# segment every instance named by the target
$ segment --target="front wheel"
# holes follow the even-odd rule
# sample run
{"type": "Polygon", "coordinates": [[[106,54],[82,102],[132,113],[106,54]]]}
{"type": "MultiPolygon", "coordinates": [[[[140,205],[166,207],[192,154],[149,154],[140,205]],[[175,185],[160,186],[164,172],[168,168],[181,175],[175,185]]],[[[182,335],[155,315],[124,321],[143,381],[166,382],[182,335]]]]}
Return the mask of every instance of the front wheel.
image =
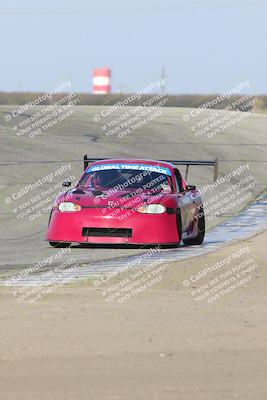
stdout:
{"type": "Polygon", "coordinates": [[[194,238],[188,239],[184,239],[183,241],[184,245],[188,246],[193,245],[199,245],[203,243],[205,235],[205,217],[203,207],[202,205],[199,210],[198,225],[197,224],[198,231],[197,236],[194,238]]]}
{"type": "Polygon", "coordinates": [[[177,209],[176,218],[177,232],[179,240],[176,245],[178,246],[176,247],[178,247],[181,241],[182,235],[182,225],[181,212],[179,208],[177,209]]]}
{"type": "Polygon", "coordinates": [[[71,243],[65,242],[53,242],[49,241],[50,246],[58,248],[65,248],[70,247],[71,243]]]}

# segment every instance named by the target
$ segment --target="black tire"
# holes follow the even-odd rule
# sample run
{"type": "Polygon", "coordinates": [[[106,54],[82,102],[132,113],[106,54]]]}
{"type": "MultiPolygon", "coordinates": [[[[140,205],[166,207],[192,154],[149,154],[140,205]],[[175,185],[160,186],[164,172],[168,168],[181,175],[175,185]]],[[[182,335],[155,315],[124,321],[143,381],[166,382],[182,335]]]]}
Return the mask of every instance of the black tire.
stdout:
{"type": "Polygon", "coordinates": [[[70,247],[71,243],[65,242],[50,242],[52,241],[49,242],[50,246],[60,248],[65,248],[70,247]]]}
{"type": "Polygon", "coordinates": [[[196,237],[191,239],[184,239],[183,242],[185,246],[197,245],[201,245],[203,243],[205,235],[205,218],[203,206],[201,206],[199,210],[198,227],[198,233],[196,237]]]}
{"type": "Polygon", "coordinates": [[[177,247],[178,247],[182,240],[181,237],[182,239],[182,227],[181,212],[179,208],[177,210],[176,217],[177,227],[177,231],[179,238],[179,242],[177,242],[177,247]]]}

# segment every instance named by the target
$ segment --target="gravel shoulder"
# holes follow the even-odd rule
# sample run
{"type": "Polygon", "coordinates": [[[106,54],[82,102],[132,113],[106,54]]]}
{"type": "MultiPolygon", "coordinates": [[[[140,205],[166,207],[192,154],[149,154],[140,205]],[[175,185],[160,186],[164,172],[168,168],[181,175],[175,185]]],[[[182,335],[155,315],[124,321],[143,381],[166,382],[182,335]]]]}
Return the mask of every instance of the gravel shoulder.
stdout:
{"type": "MultiPolygon", "coordinates": [[[[18,304],[10,288],[0,288],[1,311],[0,352],[0,368],[1,394],[4,399],[43,399],[48,400],[75,399],[159,399],[206,400],[239,398],[249,400],[266,399],[266,346],[267,340],[266,307],[266,267],[267,251],[266,247],[267,231],[249,239],[221,248],[210,254],[168,265],[158,283],[122,303],[105,301],[101,288],[97,288],[91,281],[59,288],[52,294],[33,304],[18,304]],[[252,257],[257,265],[249,282],[224,295],[211,304],[193,299],[192,290],[198,290],[209,279],[225,273],[239,264],[241,259],[232,260],[230,265],[224,265],[214,274],[194,282],[187,287],[182,284],[203,269],[229,257],[244,247],[250,250],[242,260],[252,257]]],[[[119,281],[114,278],[109,285],[119,281]]]]}

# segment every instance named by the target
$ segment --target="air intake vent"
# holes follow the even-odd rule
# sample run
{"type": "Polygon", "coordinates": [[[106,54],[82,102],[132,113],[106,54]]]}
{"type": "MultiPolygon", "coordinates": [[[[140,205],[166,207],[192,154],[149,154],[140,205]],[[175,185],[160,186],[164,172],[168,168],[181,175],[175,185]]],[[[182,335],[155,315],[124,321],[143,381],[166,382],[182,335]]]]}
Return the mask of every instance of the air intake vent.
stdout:
{"type": "Polygon", "coordinates": [[[123,237],[128,238],[132,237],[132,229],[124,228],[100,228],[88,227],[84,227],[82,233],[83,236],[88,237],[123,237]]]}

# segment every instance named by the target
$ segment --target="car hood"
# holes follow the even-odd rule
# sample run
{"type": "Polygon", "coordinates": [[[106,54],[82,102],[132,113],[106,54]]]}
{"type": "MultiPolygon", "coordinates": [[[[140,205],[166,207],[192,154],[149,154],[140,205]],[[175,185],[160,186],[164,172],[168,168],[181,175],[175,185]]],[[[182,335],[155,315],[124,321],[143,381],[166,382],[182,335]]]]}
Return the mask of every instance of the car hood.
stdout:
{"type": "Polygon", "coordinates": [[[96,190],[88,189],[77,187],[65,193],[64,197],[60,200],[74,202],[81,205],[83,207],[116,207],[135,208],[140,206],[144,204],[160,203],[165,196],[167,194],[163,192],[154,193],[150,191],[140,191],[139,193],[137,189],[116,191],[117,192],[112,193],[112,190],[96,190]]]}

